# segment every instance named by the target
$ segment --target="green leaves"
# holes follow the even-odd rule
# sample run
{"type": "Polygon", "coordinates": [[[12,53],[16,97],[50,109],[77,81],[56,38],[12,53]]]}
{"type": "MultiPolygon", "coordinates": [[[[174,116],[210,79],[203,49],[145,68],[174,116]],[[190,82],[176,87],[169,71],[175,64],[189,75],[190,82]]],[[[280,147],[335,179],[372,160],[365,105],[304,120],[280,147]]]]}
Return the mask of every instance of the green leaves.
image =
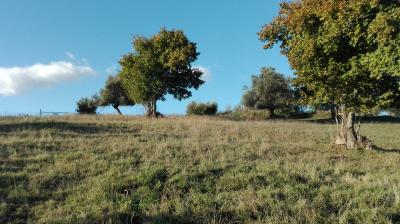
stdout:
{"type": "Polygon", "coordinates": [[[273,68],[262,68],[260,76],[252,76],[252,85],[251,89],[247,90],[242,97],[242,102],[245,106],[249,108],[260,109],[268,109],[272,110],[288,106],[292,97],[289,82],[283,75],[279,73],[273,68]]]}
{"type": "Polygon", "coordinates": [[[100,105],[102,106],[106,106],[110,105],[118,107],[119,106],[131,106],[135,105],[134,101],[131,100],[127,95],[125,91],[122,86],[121,78],[120,78],[118,74],[117,76],[109,76],[106,83],[105,88],[100,91],[100,105]]]}
{"type": "Polygon", "coordinates": [[[372,108],[377,106],[388,107],[398,101],[400,94],[400,25],[400,5],[399,1],[379,0],[302,0],[291,2],[286,2],[281,5],[280,14],[270,23],[264,26],[259,35],[260,39],[266,43],[265,47],[270,48],[279,42],[283,53],[288,57],[291,67],[295,70],[297,77],[293,82],[304,91],[302,95],[307,103],[316,104],[332,102],[356,110],[363,108],[372,108]]]}
{"type": "Polygon", "coordinates": [[[123,56],[120,62],[122,68],[120,73],[123,85],[129,97],[136,102],[142,103],[155,102],[158,100],[165,100],[165,95],[170,94],[175,98],[179,100],[187,98],[191,96],[191,88],[197,89],[204,81],[200,79],[202,72],[192,67],[190,63],[194,62],[199,54],[196,49],[196,44],[189,41],[182,31],[178,30],[173,30],[169,31],[163,28],[159,33],[149,38],[143,37],[135,37],[133,42],[134,52],[123,56]]]}

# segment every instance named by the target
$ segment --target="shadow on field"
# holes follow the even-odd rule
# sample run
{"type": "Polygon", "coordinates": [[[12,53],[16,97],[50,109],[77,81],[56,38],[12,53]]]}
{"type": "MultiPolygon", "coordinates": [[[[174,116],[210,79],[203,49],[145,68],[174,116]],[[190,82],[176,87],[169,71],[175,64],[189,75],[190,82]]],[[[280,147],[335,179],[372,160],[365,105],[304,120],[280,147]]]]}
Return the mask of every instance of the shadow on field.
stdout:
{"type": "Polygon", "coordinates": [[[369,116],[367,117],[362,117],[361,120],[362,123],[400,123],[400,117],[388,116],[369,116]]]}
{"type": "MultiPolygon", "coordinates": [[[[369,116],[367,117],[361,117],[360,119],[361,123],[400,123],[400,117],[388,116],[369,116]]],[[[320,124],[332,124],[336,123],[334,119],[330,118],[315,119],[309,118],[311,119],[298,119],[301,121],[320,124]]]]}
{"type": "Polygon", "coordinates": [[[198,217],[194,219],[194,215],[186,214],[188,215],[183,216],[167,214],[162,214],[154,216],[136,216],[130,217],[128,216],[118,219],[119,223],[129,223],[133,224],[150,223],[176,224],[182,224],[205,223],[214,223],[213,221],[218,220],[218,223],[239,223],[238,221],[239,219],[233,211],[224,211],[226,212],[210,213],[204,213],[202,218],[198,217]]]}
{"type": "Polygon", "coordinates": [[[162,215],[154,216],[147,216],[143,218],[139,218],[133,221],[132,223],[156,223],[175,224],[187,224],[194,223],[194,222],[193,218],[181,216],[176,216],[168,214],[160,214],[162,215]]]}
{"type": "Polygon", "coordinates": [[[324,124],[334,124],[335,122],[335,120],[330,118],[328,119],[301,119],[298,121],[310,122],[308,123],[324,124]]]}
{"type": "Polygon", "coordinates": [[[400,153],[400,149],[386,149],[377,147],[373,150],[381,153],[400,153]]]}
{"type": "Polygon", "coordinates": [[[88,123],[75,123],[55,121],[47,121],[43,122],[28,122],[20,123],[0,124],[0,134],[3,133],[15,132],[24,131],[39,131],[45,129],[51,129],[56,130],[60,132],[72,132],[80,134],[90,134],[111,132],[120,131],[132,131],[136,132],[140,129],[131,130],[128,126],[118,125],[99,125],[88,123]]]}

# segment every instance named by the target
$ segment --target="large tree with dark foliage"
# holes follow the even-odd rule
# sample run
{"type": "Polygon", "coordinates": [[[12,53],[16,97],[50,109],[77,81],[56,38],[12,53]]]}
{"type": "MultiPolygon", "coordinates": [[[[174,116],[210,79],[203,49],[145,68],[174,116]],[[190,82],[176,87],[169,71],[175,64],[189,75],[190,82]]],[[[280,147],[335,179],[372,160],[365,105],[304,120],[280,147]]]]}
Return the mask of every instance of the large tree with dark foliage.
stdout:
{"type": "Polygon", "coordinates": [[[115,76],[109,76],[106,82],[105,88],[100,91],[100,96],[99,105],[102,106],[107,106],[111,105],[118,113],[118,114],[122,115],[122,114],[119,108],[121,106],[134,106],[135,102],[129,98],[122,86],[121,78],[117,75],[115,76]]]}
{"type": "Polygon", "coordinates": [[[246,90],[242,97],[242,102],[244,106],[249,108],[256,109],[268,109],[270,112],[270,116],[275,116],[275,109],[282,109],[288,107],[292,98],[292,92],[290,88],[290,84],[289,79],[285,78],[283,74],[279,73],[273,68],[269,67],[269,68],[263,67],[259,76],[254,75],[251,77],[252,81],[252,86],[246,90]]]}
{"type": "Polygon", "coordinates": [[[181,100],[192,96],[191,89],[198,89],[204,82],[201,78],[202,73],[199,69],[193,68],[191,64],[196,60],[199,54],[197,51],[195,43],[189,41],[183,32],[179,30],[167,30],[163,28],[160,32],[153,36],[148,38],[144,37],[135,37],[133,41],[134,52],[124,55],[120,61],[121,69],[121,77],[124,88],[131,100],[144,104],[147,108],[147,115],[154,117],[158,116],[156,104],[159,100],[166,100],[165,95],[170,94],[176,99],[181,100]]]}
{"type": "Polygon", "coordinates": [[[299,0],[297,1],[288,1],[281,4],[279,15],[263,27],[259,35],[260,39],[266,43],[264,48],[270,48],[279,43],[283,54],[287,56],[291,65],[297,76],[295,83],[302,91],[302,96],[307,103],[319,105],[325,103],[330,103],[336,105],[338,127],[335,145],[344,145],[347,149],[366,148],[372,148],[373,144],[359,133],[359,128],[355,128],[354,121],[356,116],[363,111],[376,107],[389,108],[400,102],[400,2],[396,0],[299,0]]]}

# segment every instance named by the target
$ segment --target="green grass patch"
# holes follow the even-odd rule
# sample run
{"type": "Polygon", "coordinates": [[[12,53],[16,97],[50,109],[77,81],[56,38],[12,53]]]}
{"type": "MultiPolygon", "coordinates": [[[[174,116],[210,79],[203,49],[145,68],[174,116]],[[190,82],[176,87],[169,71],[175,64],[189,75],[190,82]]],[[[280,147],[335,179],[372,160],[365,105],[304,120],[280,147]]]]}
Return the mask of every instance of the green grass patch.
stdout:
{"type": "Polygon", "coordinates": [[[301,121],[283,121],[279,120],[238,122],[206,117],[172,117],[156,120],[133,117],[123,118],[111,116],[79,116],[73,117],[41,118],[13,118],[0,120],[0,223],[400,223],[400,154],[395,152],[400,148],[399,123],[367,123],[362,126],[361,132],[387,151],[351,151],[331,149],[330,145],[335,133],[335,125],[301,121]]]}

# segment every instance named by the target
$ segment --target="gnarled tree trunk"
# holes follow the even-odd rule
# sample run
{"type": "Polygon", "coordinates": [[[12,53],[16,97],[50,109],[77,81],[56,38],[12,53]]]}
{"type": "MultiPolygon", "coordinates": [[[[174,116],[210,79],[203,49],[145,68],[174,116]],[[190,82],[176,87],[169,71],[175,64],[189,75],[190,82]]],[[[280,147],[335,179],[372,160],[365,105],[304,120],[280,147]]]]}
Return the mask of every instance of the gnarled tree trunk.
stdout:
{"type": "Polygon", "coordinates": [[[119,107],[119,105],[114,105],[116,104],[112,105],[115,110],[116,110],[119,115],[123,116],[123,115],[120,110],[119,107]]]}
{"type": "Polygon", "coordinates": [[[149,118],[150,117],[154,118],[163,117],[163,115],[161,113],[157,112],[157,109],[156,100],[154,100],[149,102],[148,101],[146,108],[147,106],[147,110],[146,114],[149,118]]]}
{"type": "Polygon", "coordinates": [[[354,124],[355,116],[353,112],[348,111],[343,107],[339,107],[338,111],[336,112],[337,134],[335,142],[335,146],[343,146],[347,149],[366,149],[370,150],[374,147],[371,141],[366,138],[359,133],[360,129],[356,129],[354,124]]]}

